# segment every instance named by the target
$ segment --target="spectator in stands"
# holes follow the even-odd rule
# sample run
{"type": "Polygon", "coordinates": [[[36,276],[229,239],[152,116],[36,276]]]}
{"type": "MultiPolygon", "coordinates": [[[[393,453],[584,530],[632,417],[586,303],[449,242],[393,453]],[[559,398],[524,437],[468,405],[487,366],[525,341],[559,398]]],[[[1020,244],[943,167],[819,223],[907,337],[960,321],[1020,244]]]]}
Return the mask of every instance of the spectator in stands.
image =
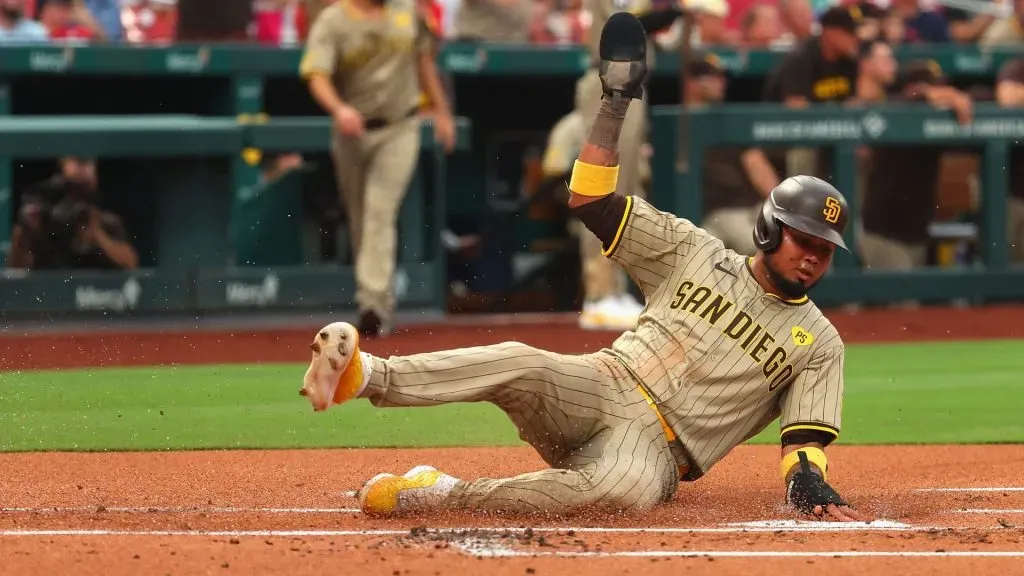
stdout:
{"type": "Polygon", "coordinates": [[[881,25],[881,39],[893,46],[897,46],[903,44],[906,40],[906,26],[902,17],[898,14],[888,10],[882,18],[881,25]]]}
{"type": "Polygon", "coordinates": [[[980,44],[984,46],[1003,45],[1019,45],[1024,44],[1024,0],[1013,0],[1013,10],[1012,14],[993,23],[985,30],[980,39],[980,44]]]}
{"type": "Polygon", "coordinates": [[[582,8],[582,0],[554,0],[550,2],[537,2],[539,8],[534,16],[531,25],[531,43],[543,45],[575,45],[584,43],[591,23],[590,13],[582,8]]]}
{"type": "Polygon", "coordinates": [[[988,28],[998,19],[989,13],[978,13],[951,6],[943,6],[943,14],[947,22],[951,39],[958,42],[967,43],[976,43],[988,28]]]}
{"type": "Polygon", "coordinates": [[[891,46],[879,39],[862,43],[858,65],[858,74],[854,99],[857,103],[872,104],[884,102],[891,87],[896,78],[898,66],[891,46]]]}
{"type": "Polygon", "coordinates": [[[456,19],[454,35],[457,40],[473,42],[518,43],[529,43],[530,27],[533,16],[533,0],[462,0],[456,19]]]}
{"type": "Polygon", "coordinates": [[[797,44],[813,36],[815,31],[814,13],[808,0],[779,0],[778,4],[784,31],[782,37],[782,41],[789,44],[797,44]]]}
{"type": "Polygon", "coordinates": [[[891,13],[900,17],[905,24],[905,34],[904,43],[927,43],[950,42],[948,25],[944,17],[940,13],[921,7],[921,0],[893,0],[890,9],[891,13]]]}
{"type": "Polygon", "coordinates": [[[21,210],[12,232],[12,240],[8,261],[9,267],[35,270],[50,269],[135,269],[138,265],[138,257],[134,248],[127,240],[128,235],[119,217],[100,208],[100,197],[95,162],[90,159],[67,157],[59,161],[60,173],[29,188],[22,196],[21,210]]]}
{"type": "Polygon", "coordinates": [[[869,42],[878,39],[882,36],[882,23],[887,14],[886,11],[880,8],[875,4],[866,0],[861,0],[854,4],[860,11],[862,16],[858,30],[858,36],[862,42],[869,42]]]}
{"type": "MultiPolygon", "coordinates": [[[[876,146],[872,151],[872,165],[864,191],[862,214],[863,232],[860,236],[859,250],[866,268],[888,270],[908,270],[925,265],[929,235],[928,229],[935,212],[937,187],[941,156],[944,151],[942,146],[896,146],[876,146]]],[[[970,123],[974,104],[966,93],[947,85],[938,64],[931,60],[910,62],[900,72],[894,89],[885,97],[886,101],[927,103],[935,107],[952,108],[962,123],[970,123]]]]}
{"type": "MultiPolygon", "coordinates": [[[[1010,148],[1009,165],[1009,188],[1010,196],[1008,200],[1008,241],[1012,260],[1016,262],[1024,262],[1024,143],[1018,142],[1010,148]]],[[[1024,57],[1007,61],[1001,68],[997,77],[995,95],[996,102],[1002,107],[1024,110],[1024,57]]]]}
{"type": "Polygon", "coordinates": [[[43,25],[25,16],[25,0],[0,0],[0,43],[9,44],[32,43],[49,43],[49,34],[43,25]]]}
{"type": "Polygon", "coordinates": [[[83,22],[88,26],[92,27],[98,39],[115,42],[123,39],[123,28],[121,20],[121,0],[75,0],[81,6],[81,10],[93,23],[83,22]]]}
{"type": "MultiPolygon", "coordinates": [[[[727,27],[726,23],[730,10],[730,6],[727,0],[683,0],[686,9],[692,12],[694,16],[694,29],[691,35],[691,45],[703,47],[724,46],[731,46],[739,44],[741,36],[738,30],[732,30],[727,27]]],[[[659,49],[664,51],[677,52],[683,36],[683,19],[676,19],[666,29],[654,35],[656,44],[659,49]]]]}
{"type": "MultiPolygon", "coordinates": [[[[741,146],[721,146],[705,150],[702,180],[704,215],[701,226],[723,241],[725,246],[744,254],[753,255],[756,251],[751,234],[763,201],[780,182],[778,174],[761,149],[741,146]]],[[[684,100],[689,108],[719,105],[724,100],[727,74],[714,54],[696,54],[684,72],[684,100]]]]}
{"type": "MultiPolygon", "coordinates": [[[[857,35],[861,14],[857,8],[834,7],[825,12],[820,19],[820,33],[803,41],[784,57],[774,70],[766,77],[764,99],[773,102],[781,102],[790,108],[805,108],[809,103],[844,102],[854,95],[857,76],[857,59],[860,43],[857,35]]],[[[787,174],[813,174],[826,179],[831,178],[833,153],[829,150],[793,149],[787,155],[786,167],[783,172],[787,174]]]]}
{"type": "Polygon", "coordinates": [[[176,38],[178,16],[176,0],[120,0],[123,4],[122,21],[124,25],[124,37],[129,43],[144,44],[165,44],[173,42],[176,38]]]}
{"type": "Polygon", "coordinates": [[[753,49],[767,49],[782,44],[782,27],[778,9],[774,4],[762,3],[753,4],[744,15],[741,21],[741,44],[745,47],[753,49]]]}
{"type": "Polygon", "coordinates": [[[103,30],[93,18],[83,3],[79,0],[44,0],[38,7],[38,19],[47,29],[51,39],[63,41],[78,41],[85,42],[106,38],[103,30]]]}
{"type": "Polygon", "coordinates": [[[305,19],[305,8],[300,0],[262,0],[254,3],[255,40],[260,43],[285,47],[293,47],[304,42],[308,29],[308,25],[305,19]]]}

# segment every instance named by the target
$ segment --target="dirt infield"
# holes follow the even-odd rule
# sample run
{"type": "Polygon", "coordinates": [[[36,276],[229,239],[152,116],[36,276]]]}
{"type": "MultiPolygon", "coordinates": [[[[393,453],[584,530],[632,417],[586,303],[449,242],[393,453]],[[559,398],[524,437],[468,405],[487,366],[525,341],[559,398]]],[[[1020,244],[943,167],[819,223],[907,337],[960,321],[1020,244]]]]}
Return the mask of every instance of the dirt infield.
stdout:
{"type": "MultiPolygon", "coordinates": [[[[77,574],[339,573],[368,574],[569,574],[592,568],[604,573],[659,573],[771,574],[801,572],[854,573],[1004,574],[1024,571],[1024,447],[1015,446],[837,447],[831,450],[835,483],[847,497],[879,516],[874,524],[852,526],[806,522],[781,507],[782,488],[775,475],[778,448],[741,446],[697,484],[682,484],[674,501],[647,514],[556,519],[440,515],[382,521],[360,516],[350,493],[366,478],[380,471],[402,472],[418,464],[433,464],[461,478],[505,476],[538,468],[542,461],[528,448],[416,450],[217,451],[181,453],[0,454],[0,550],[4,574],[72,573],[77,574]]],[[[77,366],[304,360],[313,325],[308,331],[66,335],[0,339],[4,352],[0,367],[5,370],[77,366]]],[[[832,316],[847,342],[1024,337],[1024,307],[969,310],[891,311],[832,316]]],[[[461,323],[417,327],[364,348],[378,354],[406,353],[515,339],[566,353],[592,350],[610,343],[615,334],[579,332],[566,320],[549,325],[491,322],[481,325],[461,323]]]]}

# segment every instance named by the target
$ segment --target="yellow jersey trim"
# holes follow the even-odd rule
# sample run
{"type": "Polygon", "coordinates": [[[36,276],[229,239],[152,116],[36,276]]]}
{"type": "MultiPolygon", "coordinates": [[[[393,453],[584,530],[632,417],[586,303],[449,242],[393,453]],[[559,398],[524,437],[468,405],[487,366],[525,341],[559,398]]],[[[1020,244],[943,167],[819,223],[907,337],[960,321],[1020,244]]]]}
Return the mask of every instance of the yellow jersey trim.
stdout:
{"type": "Polygon", "coordinates": [[[808,423],[796,423],[785,427],[781,430],[780,437],[791,431],[800,430],[810,430],[828,433],[832,435],[837,439],[839,438],[839,432],[833,427],[824,424],[808,423]]]}

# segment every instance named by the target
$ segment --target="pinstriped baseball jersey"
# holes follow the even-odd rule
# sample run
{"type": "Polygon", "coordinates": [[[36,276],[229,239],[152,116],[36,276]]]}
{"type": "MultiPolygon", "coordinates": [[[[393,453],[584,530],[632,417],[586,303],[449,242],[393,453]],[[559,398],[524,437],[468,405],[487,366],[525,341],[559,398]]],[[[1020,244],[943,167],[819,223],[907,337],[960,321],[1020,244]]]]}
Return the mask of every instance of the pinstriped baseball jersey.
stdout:
{"type": "Polygon", "coordinates": [[[604,253],[623,266],[644,292],[648,304],[635,331],[625,333],[613,343],[610,351],[650,390],[665,418],[688,451],[694,466],[686,479],[697,479],[737,445],[753,436],[781,416],[782,432],[807,428],[839,435],[843,389],[844,344],[834,326],[808,298],[788,302],[765,292],[752,275],[748,258],[724,247],[721,241],[687,220],[659,211],[642,199],[631,197],[618,232],[604,253]]]}

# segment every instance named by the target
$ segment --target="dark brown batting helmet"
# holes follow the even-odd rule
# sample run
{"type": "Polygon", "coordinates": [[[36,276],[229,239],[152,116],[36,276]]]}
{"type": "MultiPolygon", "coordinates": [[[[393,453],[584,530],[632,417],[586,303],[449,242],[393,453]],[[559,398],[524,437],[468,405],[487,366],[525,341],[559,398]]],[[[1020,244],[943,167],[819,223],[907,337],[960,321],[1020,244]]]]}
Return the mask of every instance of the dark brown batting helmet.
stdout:
{"type": "Polygon", "coordinates": [[[805,233],[828,241],[845,250],[849,251],[843,238],[848,222],[848,207],[846,199],[834,186],[823,180],[812,176],[798,175],[786,179],[775,188],[764,202],[753,232],[753,238],[756,246],[760,251],[770,253],[778,248],[782,237],[782,226],[787,226],[805,233]]]}

